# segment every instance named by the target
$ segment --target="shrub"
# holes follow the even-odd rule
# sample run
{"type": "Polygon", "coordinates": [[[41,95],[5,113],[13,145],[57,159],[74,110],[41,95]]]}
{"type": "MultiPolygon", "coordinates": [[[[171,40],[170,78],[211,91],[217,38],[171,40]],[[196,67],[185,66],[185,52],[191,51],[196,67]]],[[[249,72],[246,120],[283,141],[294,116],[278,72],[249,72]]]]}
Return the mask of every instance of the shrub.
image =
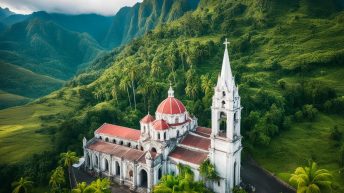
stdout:
{"type": "Polygon", "coordinates": [[[331,129],[330,139],[331,138],[332,140],[339,141],[342,139],[342,132],[339,130],[337,125],[335,126],[331,129]]]}
{"type": "Polygon", "coordinates": [[[311,121],[315,119],[318,113],[318,110],[314,107],[312,106],[314,105],[304,105],[302,109],[303,117],[306,119],[311,121]]]}

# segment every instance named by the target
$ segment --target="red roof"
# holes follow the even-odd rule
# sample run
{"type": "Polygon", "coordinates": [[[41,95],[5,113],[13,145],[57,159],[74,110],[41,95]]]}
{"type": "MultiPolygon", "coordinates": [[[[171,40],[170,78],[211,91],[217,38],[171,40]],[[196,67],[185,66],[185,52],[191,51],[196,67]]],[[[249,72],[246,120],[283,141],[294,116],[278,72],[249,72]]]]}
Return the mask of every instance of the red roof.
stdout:
{"type": "MultiPolygon", "coordinates": [[[[116,157],[118,157],[122,158],[126,160],[134,161],[138,161],[144,163],[145,163],[145,159],[144,159],[146,152],[139,150],[111,143],[102,141],[100,140],[98,140],[88,146],[87,148],[95,151],[104,153],[112,155],[116,157]]],[[[155,159],[156,155],[154,154],[152,154],[152,158],[155,159]]]]}
{"type": "Polygon", "coordinates": [[[170,153],[169,157],[185,161],[191,163],[199,165],[205,160],[207,159],[208,154],[206,153],[195,151],[187,149],[181,147],[177,147],[170,153]]]}
{"type": "Polygon", "coordinates": [[[182,140],[181,144],[195,148],[203,149],[204,150],[208,150],[210,146],[211,141],[210,140],[210,139],[197,136],[189,134],[182,140]]]}
{"type": "Polygon", "coordinates": [[[140,134],[141,134],[139,130],[134,129],[121,126],[104,123],[101,127],[96,130],[96,133],[120,138],[125,139],[136,141],[140,139],[140,134]]]}
{"type": "Polygon", "coordinates": [[[149,114],[147,115],[143,118],[142,118],[140,122],[145,123],[149,123],[154,121],[155,120],[153,116],[149,114]]]}
{"type": "Polygon", "coordinates": [[[157,120],[153,122],[153,128],[156,130],[165,130],[169,128],[169,125],[165,122],[167,121],[165,121],[161,119],[162,120],[157,120]]]}
{"type": "Polygon", "coordinates": [[[168,98],[161,102],[157,109],[157,112],[164,114],[180,114],[186,112],[185,107],[182,103],[182,102],[177,99],[173,97],[168,97],[168,98]]]}
{"type": "Polygon", "coordinates": [[[201,127],[197,127],[195,133],[205,137],[210,137],[212,131],[211,128],[201,127]]]}

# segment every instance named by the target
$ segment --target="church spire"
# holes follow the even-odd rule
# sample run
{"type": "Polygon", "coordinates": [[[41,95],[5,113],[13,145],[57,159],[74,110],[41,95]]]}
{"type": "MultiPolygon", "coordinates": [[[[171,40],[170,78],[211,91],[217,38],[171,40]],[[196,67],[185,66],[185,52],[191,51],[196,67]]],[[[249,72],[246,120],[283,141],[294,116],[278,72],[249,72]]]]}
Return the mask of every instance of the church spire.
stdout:
{"type": "Polygon", "coordinates": [[[227,46],[230,42],[227,41],[227,38],[226,38],[224,43],[223,43],[225,46],[225,48],[223,60],[221,72],[221,76],[220,77],[222,82],[224,82],[228,87],[229,85],[229,83],[232,79],[232,74],[230,64],[228,51],[227,46]]]}

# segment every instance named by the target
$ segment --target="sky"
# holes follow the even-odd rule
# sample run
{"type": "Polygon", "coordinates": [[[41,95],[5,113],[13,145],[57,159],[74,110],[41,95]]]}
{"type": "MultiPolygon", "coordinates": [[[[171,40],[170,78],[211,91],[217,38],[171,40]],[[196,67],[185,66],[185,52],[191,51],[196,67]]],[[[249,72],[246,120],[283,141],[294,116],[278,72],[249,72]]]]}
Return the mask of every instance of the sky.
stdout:
{"type": "Polygon", "coordinates": [[[75,14],[90,13],[94,13],[108,16],[113,15],[121,8],[125,6],[133,6],[136,2],[141,2],[144,0],[0,0],[0,7],[4,8],[8,8],[12,11],[18,13],[25,14],[29,14],[36,11],[45,11],[51,13],[51,12],[56,13],[75,14]]]}

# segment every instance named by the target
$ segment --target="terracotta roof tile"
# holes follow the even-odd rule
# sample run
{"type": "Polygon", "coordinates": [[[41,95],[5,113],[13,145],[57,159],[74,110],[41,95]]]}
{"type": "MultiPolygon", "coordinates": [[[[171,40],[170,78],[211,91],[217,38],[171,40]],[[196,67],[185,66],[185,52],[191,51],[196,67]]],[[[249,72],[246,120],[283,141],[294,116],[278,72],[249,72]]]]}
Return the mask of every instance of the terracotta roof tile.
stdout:
{"type": "Polygon", "coordinates": [[[165,130],[169,128],[169,125],[165,122],[167,121],[161,120],[157,120],[153,122],[153,128],[156,130],[165,130]]]}
{"type": "Polygon", "coordinates": [[[176,159],[182,160],[187,162],[199,165],[206,159],[207,159],[208,154],[206,153],[195,151],[194,151],[180,147],[176,147],[170,154],[169,157],[176,159]]]}
{"type": "Polygon", "coordinates": [[[101,134],[107,135],[120,138],[125,139],[136,141],[140,139],[140,134],[142,133],[138,130],[121,126],[105,123],[102,126],[96,130],[96,133],[101,134]]]}
{"type": "Polygon", "coordinates": [[[173,97],[168,97],[168,98],[162,101],[159,105],[157,109],[157,112],[164,114],[180,114],[185,112],[186,111],[185,107],[182,102],[177,99],[173,97]]]}
{"type": "Polygon", "coordinates": [[[197,127],[195,133],[196,133],[202,136],[206,137],[210,137],[212,130],[211,128],[201,127],[197,127]]]}
{"type": "MultiPolygon", "coordinates": [[[[92,150],[108,154],[113,155],[113,156],[122,158],[126,160],[133,161],[141,161],[139,162],[145,161],[144,156],[147,153],[145,152],[140,150],[134,149],[128,147],[110,143],[98,140],[88,146],[87,148],[92,150]],[[143,159],[140,158],[144,157],[143,158],[143,159]]],[[[154,153],[154,157],[152,153],[153,160],[155,158],[155,154],[154,153]]]]}
{"type": "Polygon", "coordinates": [[[210,146],[211,141],[210,140],[210,139],[205,138],[189,134],[182,140],[181,144],[188,146],[205,150],[208,150],[210,146]]]}
{"type": "Polygon", "coordinates": [[[149,114],[147,115],[143,118],[142,118],[140,122],[145,123],[149,123],[154,121],[155,120],[153,116],[149,114]]]}

